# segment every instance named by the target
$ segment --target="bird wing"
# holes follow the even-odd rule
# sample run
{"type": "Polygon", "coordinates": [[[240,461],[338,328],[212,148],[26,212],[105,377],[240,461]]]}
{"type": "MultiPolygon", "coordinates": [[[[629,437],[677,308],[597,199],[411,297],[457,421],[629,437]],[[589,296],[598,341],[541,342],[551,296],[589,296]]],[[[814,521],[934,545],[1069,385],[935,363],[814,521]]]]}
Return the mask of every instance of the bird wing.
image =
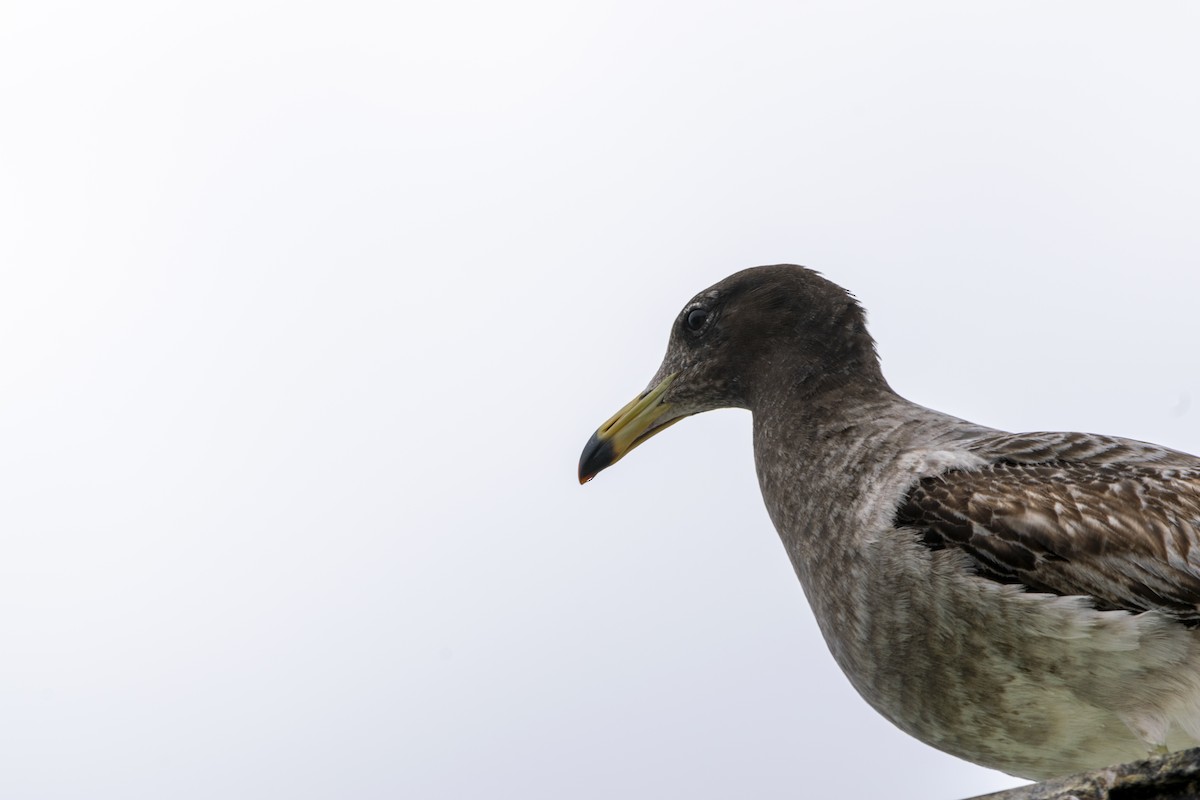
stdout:
{"type": "Polygon", "coordinates": [[[959,548],[970,556],[978,574],[993,580],[1024,585],[1029,591],[1091,596],[1099,609],[1158,610],[1191,625],[1200,625],[1200,458],[1130,440],[1075,434],[1028,434],[997,437],[981,449],[996,460],[980,468],[956,470],[921,479],[900,502],[896,524],[921,530],[921,542],[932,549],[959,548]]]}

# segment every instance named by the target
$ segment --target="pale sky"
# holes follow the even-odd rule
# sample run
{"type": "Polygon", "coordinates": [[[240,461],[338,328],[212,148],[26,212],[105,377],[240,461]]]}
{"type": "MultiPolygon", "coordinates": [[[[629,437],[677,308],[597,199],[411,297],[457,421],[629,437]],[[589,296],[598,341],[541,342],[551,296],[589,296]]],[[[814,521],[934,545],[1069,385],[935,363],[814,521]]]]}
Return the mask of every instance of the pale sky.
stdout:
{"type": "Polygon", "coordinates": [[[652,377],[676,312],[695,292],[747,265],[795,261],[820,270],[863,300],[892,386],[914,401],[1006,430],[1076,429],[1123,435],[1200,453],[1200,47],[1200,7],[1193,2],[623,3],[13,2],[0,10],[0,798],[707,798],[888,797],[950,800],[1021,783],[930,749],[894,728],[859,699],[832,661],[763,507],[753,471],[748,412],[712,412],[679,424],[583,488],[575,483],[578,455],[590,432],[652,377]]]}

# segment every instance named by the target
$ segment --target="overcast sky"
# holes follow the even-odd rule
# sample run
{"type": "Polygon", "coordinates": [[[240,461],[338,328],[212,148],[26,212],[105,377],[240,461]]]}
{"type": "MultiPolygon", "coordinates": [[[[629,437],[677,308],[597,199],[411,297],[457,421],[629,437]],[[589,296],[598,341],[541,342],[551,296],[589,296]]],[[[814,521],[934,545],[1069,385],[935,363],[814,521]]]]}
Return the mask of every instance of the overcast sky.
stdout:
{"type": "Polygon", "coordinates": [[[315,2],[9,2],[0,7],[0,796],[7,798],[705,798],[888,797],[949,800],[1020,783],[928,748],[892,727],[859,699],[830,658],[757,492],[746,411],[719,411],[684,421],[582,489],[574,474],[584,440],[654,374],[674,315],[694,293],[743,266],[791,261],[817,268],[863,300],[893,387],[918,402],[1006,430],[1079,429],[1130,436],[1200,453],[1200,7],[1193,3],[813,3],[315,2]]]}

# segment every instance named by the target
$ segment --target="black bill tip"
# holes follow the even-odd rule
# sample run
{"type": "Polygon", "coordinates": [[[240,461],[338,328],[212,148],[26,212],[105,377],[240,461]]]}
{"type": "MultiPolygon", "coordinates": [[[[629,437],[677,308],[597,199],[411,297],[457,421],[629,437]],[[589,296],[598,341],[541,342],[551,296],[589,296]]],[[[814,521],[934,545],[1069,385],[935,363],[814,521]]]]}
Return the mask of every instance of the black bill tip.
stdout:
{"type": "Polygon", "coordinates": [[[611,439],[599,437],[599,430],[590,437],[582,452],[579,464],[579,481],[581,485],[589,481],[615,461],[615,454],[611,439]]]}

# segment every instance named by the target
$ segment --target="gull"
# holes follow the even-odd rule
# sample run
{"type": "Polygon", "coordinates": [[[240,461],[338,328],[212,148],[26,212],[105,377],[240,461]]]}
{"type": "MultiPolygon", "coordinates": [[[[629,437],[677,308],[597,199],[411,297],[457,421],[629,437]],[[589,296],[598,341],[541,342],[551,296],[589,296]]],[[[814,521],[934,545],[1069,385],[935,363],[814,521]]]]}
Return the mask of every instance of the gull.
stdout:
{"type": "Polygon", "coordinates": [[[687,416],[726,406],[752,411],[755,464],[763,499],[834,659],[863,698],[889,721],[923,742],[969,761],[1036,781],[1200,744],[1200,457],[1126,438],[1074,432],[1006,433],[916,405],[896,394],[884,378],[862,307],[847,291],[803,266],[777,265],[740,271],[694,297],[675,318],[663,363],[644,391],[597,430],[580,456],[579,477],[582,484],[662,430],[687,416]]]}

